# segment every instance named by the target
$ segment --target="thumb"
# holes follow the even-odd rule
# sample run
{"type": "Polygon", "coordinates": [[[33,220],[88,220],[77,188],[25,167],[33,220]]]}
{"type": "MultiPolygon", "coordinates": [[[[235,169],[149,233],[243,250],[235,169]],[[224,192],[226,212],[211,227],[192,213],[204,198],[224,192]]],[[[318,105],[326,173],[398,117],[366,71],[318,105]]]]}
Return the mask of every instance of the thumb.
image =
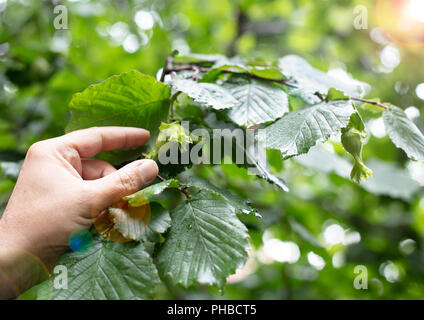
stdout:
{"type": "Polygon", "coordinates": [[[95,207],[98,209],[97,212],[101,211],[112,205],[114,202],[119,200],[123,197],[136,192],[145,187],[153,181],[158,174],[158,166],[154,161],[145,159],[146,160],[135,161],[108,175],[100,179],[93,181],[95,187],[98,195],[95,200],[95,207]]]}

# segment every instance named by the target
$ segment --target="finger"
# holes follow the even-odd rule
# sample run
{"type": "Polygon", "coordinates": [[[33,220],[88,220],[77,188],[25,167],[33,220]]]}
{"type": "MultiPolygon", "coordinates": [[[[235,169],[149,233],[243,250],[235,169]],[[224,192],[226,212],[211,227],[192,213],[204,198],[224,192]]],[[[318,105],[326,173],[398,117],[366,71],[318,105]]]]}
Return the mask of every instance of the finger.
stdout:
{"type": "Polygon", "coordinates": [[[143,129],[131,127],[95,127],[87,129],[79,130],[69,133],[62,137],[65,143],[66,144],[77,150],[81,158],[89,158],[94,156],[103,151],[107,151],[124,148],[134,148],[145,144],[148,140],[150,136],[149,131],[143,129]]]}
{"type": "Polygon", "coordinates": [[[85,180],[92,180],[99,179],[116,171],[117,171],[112,165],[105,161],[101,160],[82,160],[82,178],[85,180]]]}
{"type": "Polygon", "coordinates": [[[94,204],[96,207],[98,212],[105,209],[123,197],[136,192],[145,187],[153,181],[158,173],[158,166],[153,160],[141,160],[139,161],[135,161],[112,173],[100,179],[91,182],[93,187],[96,189],[97,197],[94,204]]]}

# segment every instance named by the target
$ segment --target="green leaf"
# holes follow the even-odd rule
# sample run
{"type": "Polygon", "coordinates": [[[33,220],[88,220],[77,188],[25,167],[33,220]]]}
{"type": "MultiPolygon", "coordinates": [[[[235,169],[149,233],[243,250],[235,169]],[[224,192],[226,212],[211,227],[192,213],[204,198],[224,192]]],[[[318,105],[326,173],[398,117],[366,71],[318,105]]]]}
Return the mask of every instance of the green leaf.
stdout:
{"type": "MultiPolygon", "coordinates": [[[[148,225],[150,222],[150,208],[149,204],[144,206],[134,208],[129,206],[124,208],[116,207],[112,207],[108,208],[109,219],[113,224],[113,229],[119,232],[125,239],[130,240],[137,240],[147,229],[148,225]]],[[[105,234],[106,236],[110,233],[106,232],[105,234]]]]}
{"type": "Polygon", "coordinates": [[[237,218],[232,207],[228,204],[222,196],[210,190],[201,190],[191,198],[183,202],[171,212],[172,224],[166,240],[157,257],[157,264],[161,273],[170,278],[173,283],[187,287],[196,283],[223,286],[228,276],[234,273],[236,269],[242,267],[247,260],[248,236],[246,228],[237,218]]]}
{"type": "Polygon", "coordinates": [[[163,237],[159,236],[164,233],[168,230],[171,225],[171,218],[168,210],[165,209],[161,206],[153,202],[150,206],[151,214],[151,219],[146,231],[136,240],[140,241],[156,243],[162,242],[163,237]]]}
{"type": "MultiPolygon", "coordinates": [[[[163,209],[153,210],[152,211],[152,218],[150,221],[149,228],[153,231],[159,233],[165,233],[171,225],[171,217],[169,214],[169,212],[161,207],[163,209]]],[[[153,208],[154,204],[152,204],[153,208]]]]}
{"type": "Polygon", "coordinates": [[[365,125],[361,116],[359,112],[357,111],[351,115],[351,117],[348,126],[354,128],[359,131],[363,134],[364,138],[368,136],[365,125]]]}
{"type": "Polygon", "coordinates": [[[230,82],[224,83],[224,87],[228,89],[231,93],[239,102],[237,105],[230,109],[228,115],[231,120],[240,126],[244,126],[249,127],[258,124],[273,121],[278,118],[279,118],[289,111],[289,107],[288,96],[283,89],[278,86],[268,82],[239,76],[235,78],[233,75],[230,82]]]}
{"type": "Polygon", "coordinates": [[[389,136],[395,145],[405,151],[408,157],[414,160],[424,161],[424,135],[417,127],[407,116],[403,110],[395,106],[391,106],[383,112],[383,118],[386,130],[389,136]]]}
{"type": "Polygon", "coordinates": [[[249,69],[249,73],[255,76],[262,78],[273,80],[281,80],[285,79],[285,77],[280,70],[276,67],[272,67],[266,66],[268,67],[258,66],[249,66],[248,71],[249,69]]]}
{"type": "Polygon", "coordinates": [[[168,188],[179,188],[179,182],[174,179],[170,179],[165,181],[149,186],[133,194],[122,198],[127,201],[133,207],[139,207],[147,204],[156,200],[157,196],[161,193],[168,188]]]}
{"type": "MultiPolygon", "coordinates": [[[[169,209],[163,198],[162,192],[168,188],[175,188],[179,187],[179,182],[173,178],[150,186],[124,198],[116,206],[108,208],[108,215],[107,220],[114,230],[118,231],[121,236],[129,240],[137,240],[150,229],[155,234],[155,225],[152,226],[152,219],[157,219],[158,214],[166,219],[166,213],[169,217],[169,214],[158,208],[152,203],[154,202],[160,205],[165,209],[169,209]]],[[[143,239],[150,239],[153,237],[152,232],[149,232],[148,236],[143,239]]],[[[105,236],[109,237],[110,232],[108,228],[105,231],[105,236]]],[[[157,232],[161,233],[165,231],[158,230],[157,232]]]]}
{"type": "Polygon", "coordinates": [[[345,95],[343,91],[338,90],[334,88],[330,88],[326,96],[326,101],[343,100],[349,100],[349,97],[345,95]]]}
{"type": "Polygon", "coordinates": [[[300,105],[300,107],[296,108],[291,108],[295,110],[301,108],[303,104],[303,106],[308,105],[312,105],[320,103],[323,99],[320,98],[317,94],[317,92],[309,88],[290,88],[289,90],[289,94],[290,104],[292,107],[293,103],[293,102],[300,105]]]}
{"type": "MultiPolygon", "coordinates": [[[[289,189],[286,182],[282,178],[271,172],[270,168],[271,169],[265,159],[260,159],[258,156],[258,152],[254,152],[251,148],[250,150],[246,150],[246,157],[251,164],[252,162],[255,167],[254,173],[258,176],[276,185],[288,193],[289,189]]],[[[278,151],[281,161],[281,153],[278,149],[273,151],[278,151]]],[[[272,149],[268,149],[273,153],[272,149]]],[[[267,149],[266,153],[269,153],[267,149]]]]}
{"type": "Polygon", "coordinates": [[[221,195],[227,203],[228,205],[232,206],[236,214],[248,214],[256,212],[245,200],[235,195],[228,190],[221,188],[217,187],[205,180],[199,178],[195,176],[191,170],[186,170],[179,175],[179,177],[184,184],[189,187],[196,187],[200,189],[206,189],[212,191],[221,195]]]}
{"type": "Polygon", "coordinates": [[[62,265],[67,268],[68,276],[68,289],[55,289],[52,285],[62,273],[55,274],[51,280],[43,283],[42,288],[39,292],[39,299],[69,300],[88,299],[86,300],[109,299],[142,299],[149,298],[153,293],[155,288],[160,282],[156,268],[148,252],[148,248],[146,244],[134,242],[128,243],[111,242],[103,240],[101,236],[96,236],[92,247],[86,252],[80,253],[72,252],[62,255],[56,265],[62,265]]]}
{"type": "Polygon", "coordinates": [[[248,70],[246,66],[238,64],[234,65],[235,64],[231,65],[223,64],[225,65],[215,64],[220,66],[214,67],[203,75],[200,80],[200,82],[213,82],[217,80],[222,73],[235,73],[237,74],[248,73],[248,70]]]}
{"type": "Polygon", "coordinates": [[[363,97],[369,89],[369,85],[350,78],[346,75],[345,79],[341,80],[312,67],[307,61],[300,57],[295,55],[289,55],[280,59],[278,64],[286,77],[295,80],[302,89],[315,92],[317,91],[325,95],[331,87],[342,91],[347,95],[354,97],[363,97]]]}
{"type": "Polygon", "coordinates": [[[199,119],[203,117],[203,112],[204,112],[202,108],[193,104],[189,104],[185,105],[177,105],[174,111],[174,118],[182,120],[193,119],[199,118],[197,119],[199,119]]]}
{"type": "Polygon", "coordinates": [[[348,125],[350,117],[354,110],[350,102],[346,101],[334,101],[327,103],[324,102],[307,108],[298,110],[287,114],[277,121],[269,126],[265,128],[266,140],[265,144],[267,149],[277,149],[281,151],[283,158],[286,158],[308,152],[310,148],[318,142],[324,142],[332,135],[338,134],[340,130],[348,125]]]}
{"type": "Polygon", "coordinates": [[[161,234],[166,232],[171,225],[171,219],[170,215],[168,211],[162,207],[157,206],[159,205],[152,204],[152,216],[151,221],[148,228],[149,228],[153,231],[161,234]],[[155,208],[158,207],[159,209],[155,208]]]}
{"type": "MultiPolygon", "coordinates": [[[[233,145],[236,148],[235,153],[241,152],[245,154],[246,158],[246,161],[250,168],[250,172],[255,171],[254,174],[270,182],[275,184],[281,188],[285,191],[289,190],[287,185],[283,179],[272,173],[266,163],[266,159],[259,159],[260,153],[255,151],[255,148],[246,148],[243,140],[243,143],[236,141],[233,145]],[[255,167],[250,167],[251,164],[255,167]]],[[[234,130],[238,128],[234,125],[217,120],[215,114],[209,114],[212,116],[206,119],[206,120],[211,127],[216,128],[234,130]]],[[[233,137],[223,137],[226,139],[233,137]]],[[[282,154],[279,152],[280,156],[282,154]]]]}
{"type": "Polygon", "coordinates": [[[200,83],[190,80],[176,80],[171,82],[171,84],[175,90],[180,91],[186,94],[197,102],[211,107],[218,110],[230,108],[236,105],[238,102],[231,94],[230,92],[221,86],[215,84],[209,83],[200,83]]]}
{"type": "MultiPolygon", "coordinates": [[[[170,91],[169,87],[157,81],[153,78],[134,70],[117,76],[113,76],[102,82],[91,86],[82,92],[74,95],[70,103],[70,108],[72,117],[67,127],[67,131],[71,131],[94,126],[130,126],[144,128],[150,131],[151,137],[149,143],[150,146],[155,141],[160,123],[167,118],[169,105],[170,91]]],[[[140,152],[129,153],[128,151],[122,150],[109,153],[108,160],[118,164],[124,160],[132,160],[139,156],[140,152]]]]}

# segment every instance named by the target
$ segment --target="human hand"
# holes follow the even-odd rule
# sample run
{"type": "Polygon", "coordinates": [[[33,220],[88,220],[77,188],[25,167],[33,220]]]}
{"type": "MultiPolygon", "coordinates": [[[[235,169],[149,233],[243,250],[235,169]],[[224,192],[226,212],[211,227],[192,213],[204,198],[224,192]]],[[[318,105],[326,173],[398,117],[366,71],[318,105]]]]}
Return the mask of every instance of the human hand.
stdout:
{"type": "Polygon", "coordinates": [[[146,143],[149,138],[149,132],[143,129],[122,127],[97,127],[73,132],[63,136],[35,143],[28,151],[14,190],[0,222],[0,297],[7,295],[1,284],[6,275],[20,293],[38,281],[31,275],[22,276],[23,269],[11,275],[7,273],[18,261],[23,252],[32,254],[39,258],[48,269],[52,268],[60,254],[66,250],[71,233],[78,230],[90,228],[95,218],[117,200],[141,189],[154,180],[158,173],[158,167],[153,160],[143,160],[135,161],[118,170],[105,161],[88,159],[103,151],[125,148],[137,147],[146,143]]]}

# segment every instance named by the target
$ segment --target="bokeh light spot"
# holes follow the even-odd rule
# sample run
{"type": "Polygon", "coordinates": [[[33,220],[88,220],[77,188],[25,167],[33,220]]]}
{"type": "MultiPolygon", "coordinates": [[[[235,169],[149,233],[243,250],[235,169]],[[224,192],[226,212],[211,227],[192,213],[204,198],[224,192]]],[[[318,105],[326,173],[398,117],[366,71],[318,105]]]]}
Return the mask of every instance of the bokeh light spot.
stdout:
{"type": "Polygon", "coordinates": [[[140,44],[137,36],[133,34],[129,34],[125,39],[122,44],[125,51],[129,53],[134,53],[140,48],[140,44]]]}
{"type": "Polygon", "coordinates": [[[146,11],[141,10],[136,12],[134,19],[138,27],[143,30],[149,30],[153,28],[154,24],[154,19],[151,13],[147,11],[146,11]]]}
{"type": "Polygon", "coordinates": [[[264,247],[264,251],[265,255],[275,261],[279,262],[296,263],[300,257],[300,250],[297,244],[293,242],[284,242],[278,239],[273,238],[265,242],[264,247]]]}
{"type": "Polygon", "coordinates": [[[418,84],[415,91],[416,91],[416,93],[417,97],[421,99],[422,100],[424,100],[424,83],[419,83],[421,84],[418,84]]]}
{"type": "Polygon", "coordinates": [[[345,233],[344,229],[339,225],[337,224],[333,224],[325,228],[323,235],[326,242],[330,245],[335,245],[343,242],[345,233]]]}
{"type": "Polygon", "coordinates": [[[308,260],[308,261],[314,268],[318,270],[322,270],[325,266],[326,264],[323,258],[313,252],[309,252],[307,256],[308,260]]]}

